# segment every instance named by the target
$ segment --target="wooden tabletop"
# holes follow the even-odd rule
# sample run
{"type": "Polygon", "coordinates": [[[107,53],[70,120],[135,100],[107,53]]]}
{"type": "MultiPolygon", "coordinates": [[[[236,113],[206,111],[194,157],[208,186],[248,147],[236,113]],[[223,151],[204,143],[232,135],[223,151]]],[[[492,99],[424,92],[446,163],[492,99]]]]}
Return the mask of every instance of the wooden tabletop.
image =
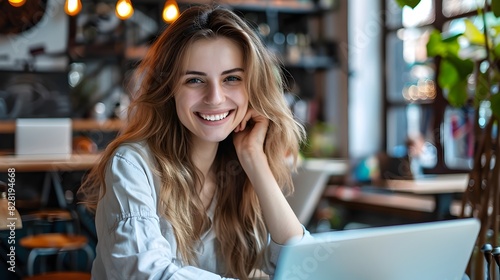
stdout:
{"type": "Polygon", "coordinates": [[[386,180],[385,187],[393,191],[404,192],[408,192],[418,194],[431,194],[454,193],[461,193],[465,191],[468,184],[469,174],[464,173],[462,174],[440,174],[424,175],[423,177],[410,180],[386,180]]]}
{"type": "Polygon", "coordinates": [[[100,154],[74,154],[69,157],[49,159],[47,158],[29,158],[12,155],[8,155],[0,156],[0,172],[7,172],[8,169],[13,168],[17,171],[22,172],[56,171],[68,171],[87,170],[94,166],[98,161],[100,157],[100,154]]]}
{"type": "MultiPolygon", "coordinates": [[[[120,130],[123,125],[123,121],[119,119],[109,119],[100,121],[92,119],[72,119],[72,130],[75,131],[100,130],[98,131],[116,131],[120,130]]],[[[0,121],[0,133],[14,133],[16,126],[16,120],[9,120],[7,121],[0,121]]]]}

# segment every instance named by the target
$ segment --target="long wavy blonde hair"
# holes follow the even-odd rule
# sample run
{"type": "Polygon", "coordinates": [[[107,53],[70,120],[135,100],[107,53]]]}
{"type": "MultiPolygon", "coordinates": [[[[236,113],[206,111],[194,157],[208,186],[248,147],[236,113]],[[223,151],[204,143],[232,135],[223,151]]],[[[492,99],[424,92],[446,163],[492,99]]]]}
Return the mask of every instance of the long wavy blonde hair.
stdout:
{"type": "MultiPolygon", "coordinates": [[[[249,93],[249,106],[269,118],[270,122],[264,149],[273,174],[286,196],[294,190],[291,180],[290,157],[296,162],[299,146],[305,135],[303,127],[295,120],[284,99],[284,83],[280,64],[245,21],[229,10],[221,7],[200,5],[190,7],[157,38],[136,70],[137,79],[141,83],[134,89],[132,101],[129,107],[126,125],[118,136],[106,148],[99,163],[87,175],[79,191],[83,198],[83,202],[90,210],[95,211],[102,193],[106,191],[104,180],[105,168],[118,146],[124,143],[143,141],[147,144],[155,161],[152,165],[154,171],[161,179],[161,190],[159,196],[162,207],[160,214],[172,224],[178,246],[178,253],[187,263],[196,264],[195,246],[210,223],[198,193],[204,179],[190,157],[191,134],[181,123],[177,117],[174,95],[180,77],[185,70],[184,61],[188,47],[197,40],[224,37],[234,41],[243,50],[247,92],[249,93]]],[[[261,265],[264,257],[263,252],[267,244],[268,234],[256,194],[240,164],[230,135],[220,143],[214,164],[217,187],[214,198],[217,202],[213,221],[220,253],[226,265],[225,276],[247,279],[250,272],[261,265]]]]}

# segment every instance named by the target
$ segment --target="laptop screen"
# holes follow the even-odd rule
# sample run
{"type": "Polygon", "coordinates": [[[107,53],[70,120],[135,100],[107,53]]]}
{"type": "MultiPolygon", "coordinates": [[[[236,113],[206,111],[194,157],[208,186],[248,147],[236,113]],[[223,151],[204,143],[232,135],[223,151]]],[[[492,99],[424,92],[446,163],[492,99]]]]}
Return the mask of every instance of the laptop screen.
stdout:
{"type": "Polygon", "coordinates": [[[479,220],[472,218],[462,219],[370,228],[357,229],[313,234],[314,240],[293,245],[284,246],[280,254],[274,280],[312,279],[317,280],[350,280],[354,279],[361,280],[423,280],[462,279],[468,262],[472,253],[480,227],[479,220]]]}
{"type": "Polygon", "coordinates": [[[72,123],[70,118],[38,118],[32,119],[28,118],[24,119],[16,119],[15,144],[15,151],[17,156],[29,157],[34,159],[37,158],[56,158],[69,157],[72,152],[72,123]]]}

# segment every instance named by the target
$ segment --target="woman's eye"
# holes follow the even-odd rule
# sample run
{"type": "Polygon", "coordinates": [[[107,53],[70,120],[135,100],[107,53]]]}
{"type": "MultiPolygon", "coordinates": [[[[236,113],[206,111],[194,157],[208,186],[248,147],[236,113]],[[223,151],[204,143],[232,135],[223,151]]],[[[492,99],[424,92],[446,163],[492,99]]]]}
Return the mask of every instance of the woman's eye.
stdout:
{"type": "Polygon", "coordinates": [[[191,78],[187,80],[186,83],[191,84],[198,83],[202,83],[203,81],[201,79],[197,78],[191,78]]]}
{"type": "Polygon", "coordinates": [[[236,76],[229,76],[224,80],[230,82],[241,81],[241,78],[236,76]]]}

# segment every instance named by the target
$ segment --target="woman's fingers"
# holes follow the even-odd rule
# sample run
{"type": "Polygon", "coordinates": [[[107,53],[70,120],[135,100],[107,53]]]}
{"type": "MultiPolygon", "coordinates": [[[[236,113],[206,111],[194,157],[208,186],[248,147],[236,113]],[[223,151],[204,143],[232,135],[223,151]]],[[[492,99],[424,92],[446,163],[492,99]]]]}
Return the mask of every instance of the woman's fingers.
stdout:
{"type": "Polygon", "coordinates": [[[234,131],[235,132],[243,131],[246,127],[247,123],[252,117],[251,113],[249,112],[253,109],[249,109],[246,113],[239,125],[238,125],[234,131]]]}

